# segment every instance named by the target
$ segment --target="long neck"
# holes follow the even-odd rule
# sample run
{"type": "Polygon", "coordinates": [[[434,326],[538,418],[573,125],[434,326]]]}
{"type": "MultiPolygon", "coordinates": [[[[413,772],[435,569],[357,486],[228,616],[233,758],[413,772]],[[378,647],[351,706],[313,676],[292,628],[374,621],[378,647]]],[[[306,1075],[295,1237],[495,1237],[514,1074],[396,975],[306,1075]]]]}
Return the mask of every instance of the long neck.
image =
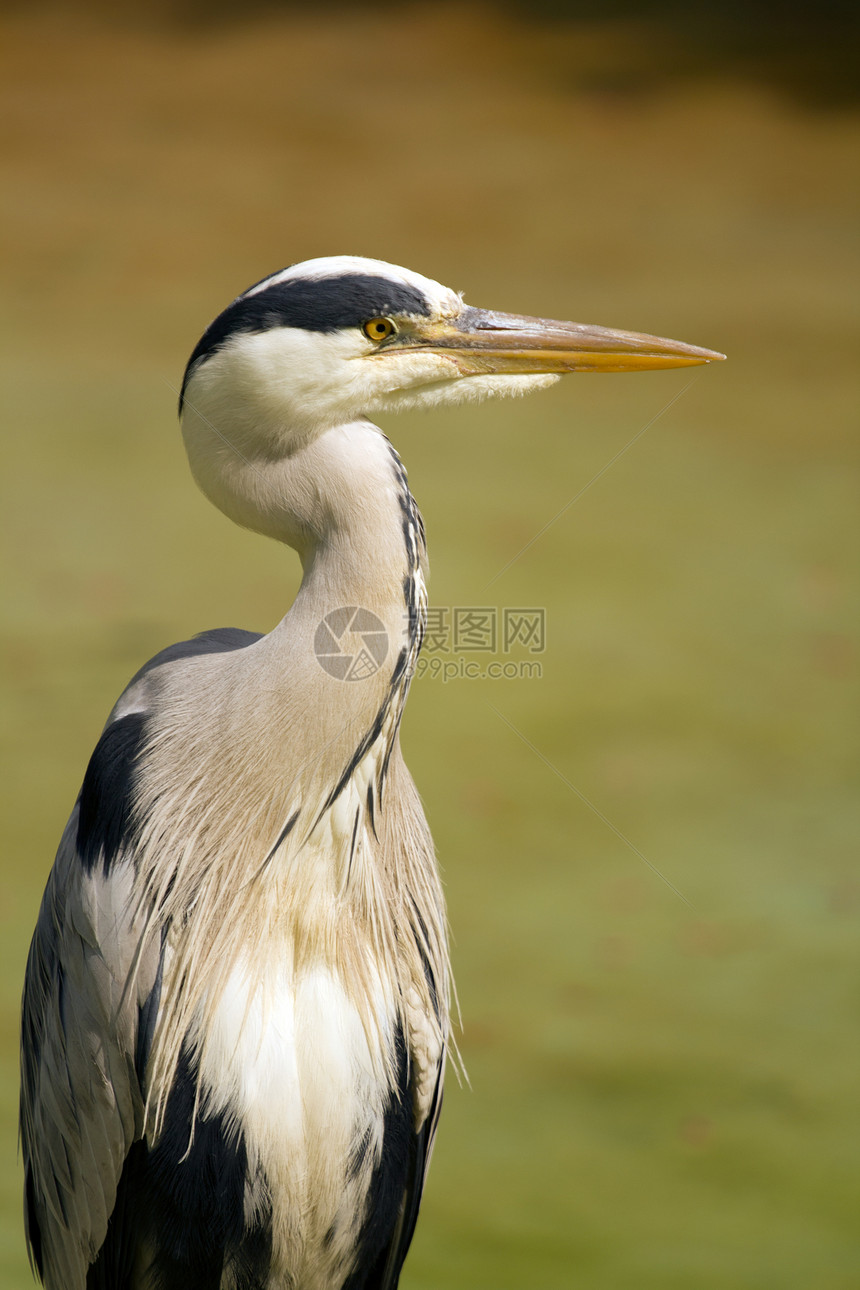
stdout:
{"type": "Polygon", "coordinates": [[[280,461],[262,463],[236,458],[211,479],[194,470],[207,493],[233,518],[297,547],[305,574],[294,604],[275,630],[244,649],[187,659],[166,679],[165,722],[153,735],[160,754],[148,763],[140,810],[149,823],[143,850],[154,928],[183,926],[190,908],[209,911],[175,939],[174,979],[194,981],[193,990],[174,991],[159,1034],[152,1086],[159,1114],[196,1006],[214,1007],[231,970],[257,943],[282,942],[293,968],[322,959],[341,970],[369,1026],[379,981],[397,981],[393,1003],[416,990],[428,1017],[435,1013],[424,965],[429,960],[443,1006],[447,973],[442,908],[430,841],[417,798],[396,751],[399,722],[423,633],[425,614],[423,530],[402,466],[388,441],[376,428],[364,423],[334,428],[280,461]],[[162,767],[188,766],[194,789],[180,803],[162,767]],[[338,662],[338,645],[353,664],[364,645],[368,657],[352,673],[338,662]]]}
{"type": "Polygon", "coordinates": [[[382,432],[364,421],[331,429],[284,458],[263,464],[232,460],[227,490],[222,469],[219,490],[205,489],[232,518],[294,546],[300,553],[305,573],[297,598],[280,624],[256,647],[242,700],[244,714],[253,710],[258,729],[271,728],[272,720],[293,731],[302,746],[326,749],[321,766],[302,768],[299,776],[309,794],[318,792],[318,809],[333,806],[356,771],[367,788],[372,784],[378,806],[403,707],[423,635],[426,613],[424,528],[399,458],[382,432]]]}
{"type": "Polygon", "coordinates": [[[289,460],[289,517],[285,540],[299,548],[305,573],[297,602],[286,621],[309,612],[325,614],[342,606],[356,605],[379,617],[386,627],[392,645],[405,642],[424,622],[422,586],[427,562],[421,516],[409,490],[406,473],[394,448],[380,431],[364,422],[329,430],[289,460]]]}

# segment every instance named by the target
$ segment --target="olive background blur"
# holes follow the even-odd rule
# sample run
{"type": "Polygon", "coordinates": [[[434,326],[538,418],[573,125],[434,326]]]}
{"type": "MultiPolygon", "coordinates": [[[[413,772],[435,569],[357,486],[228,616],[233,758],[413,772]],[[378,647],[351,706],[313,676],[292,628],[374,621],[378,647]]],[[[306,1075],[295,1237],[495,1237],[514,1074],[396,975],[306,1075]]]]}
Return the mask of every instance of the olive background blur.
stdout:
{"type": "Polygon", "coordinates": [[[424,798],[446,877],[470,1089],[452,1080],[404,1289],[849,1290],[858,1280],[857,968],[860,894],[851,775],[856,755],[856,503],[858,118],[848,6],[742,5],[613,4],[589,22],[586,5],[348,5],[116,7],[6,7],[0,17],[2,126],[4,662],[0,1066],[0,1288],[27,1286],[16,1142],[18,1004],[29,938],[53,852],[106,714],[133,671],[163,645],[217,625],[269,629],[286,610],[299,580],[295,556],[228,523],[194,490],[174,421],[184,361],[210,318],[246,285],[288,262],[343,251],[391,259],[463,290],[474,305],[656,332],[727,352],[725,366],[632,376],[574,376],[529,400],[386,420],[428,524],[435,607],[545,608],[546,651],[460,655],[467,662],[539,661],[542,678],[416,680],[403,728],[404,749],[424,798]]]}

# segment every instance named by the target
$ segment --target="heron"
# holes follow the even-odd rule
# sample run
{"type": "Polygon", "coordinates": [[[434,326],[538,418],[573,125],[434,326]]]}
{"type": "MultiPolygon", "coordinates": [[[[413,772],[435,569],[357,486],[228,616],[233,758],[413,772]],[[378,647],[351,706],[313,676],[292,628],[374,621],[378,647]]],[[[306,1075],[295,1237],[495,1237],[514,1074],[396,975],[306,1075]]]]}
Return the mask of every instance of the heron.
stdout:
{"type": "Polygon", "coordinates": [[[217,628],[165,649],[143,666],[117,700],[93,752],[47,883],[31,946],[23,996],[20,1132],[25,1176],[25,1228],[32,1267],[49,1290],[395,1290],[412,1239],[439,1116],[450,1027],[451,982],[444,901],[430,832],[400,749],[399,728],[427,617],[425,529],[399,456],[372,416],[534,391],[571,372],[671,368],[719,360],[716,352],[649,335],[477,309],[437,281],[376,259],[337,256],[308,260],[270,275],[235,298],[201,335],[185,370],[179,402],[182,434],[193,476],[205,495],[233,521],[298,551],[304,576],[287,614],[269,634],[217,628]]]}

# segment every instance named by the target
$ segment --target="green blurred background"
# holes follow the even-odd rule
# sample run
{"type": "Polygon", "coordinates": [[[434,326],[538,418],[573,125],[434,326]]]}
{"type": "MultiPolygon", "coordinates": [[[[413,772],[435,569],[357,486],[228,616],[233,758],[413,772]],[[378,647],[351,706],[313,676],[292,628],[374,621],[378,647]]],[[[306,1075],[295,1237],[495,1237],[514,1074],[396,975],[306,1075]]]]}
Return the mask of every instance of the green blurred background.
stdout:
{"type": "Polygon", "coordinates": [[[446,876],[470,1090],[453,1080],[404,1290],[845,1288],[858,1286],[858,875],[852,701],[856,702],[856,505],[858,117],[849,6],[610,4],[597,22],[586,5],[273,5],[236,15],[225,5],[104,6],[5,7],[0,17],[2,122],[4,661],[0,1287],[30,1284],[21,1234],[16,1132],[18,1002],[29,936],[54,848],[107,710],[135,668],[161,646],[213,625],[271,628],[297,587],[296,557],[231,526],[193,489],[174,419],[183,363],[208,320],[242,287],[288,262],[343,251],[394,260],[462,289],[473,304],[662,333],[728,352],[730,363],[697,372],[572,378],[530,400],[389,422],[429,527],[435,605],[544,606],[548,637],[541,680],[415,682],[403,733],[406,754],[423,793],[446,876]],[[589,488],[498,578],[499,571],[593,480],[589,488]],[[656,416],[654,423],[598,480],[593,478],[656,416]]]}

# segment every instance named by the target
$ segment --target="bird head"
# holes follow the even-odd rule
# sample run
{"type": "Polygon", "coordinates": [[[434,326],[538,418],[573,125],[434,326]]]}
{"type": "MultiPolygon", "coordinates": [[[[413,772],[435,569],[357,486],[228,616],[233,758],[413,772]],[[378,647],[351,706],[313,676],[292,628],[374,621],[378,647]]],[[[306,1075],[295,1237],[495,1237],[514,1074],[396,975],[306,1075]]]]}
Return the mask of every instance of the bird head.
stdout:
{"type": "Polygon", "coordinates": [[[183,436],[194,478],[210,500],[237,523],[278,538],[301,550],[329,526],[325,501],[354,491],[360,474],[366,474],[378,432],[367,438],[368,419],[380,413],[528,392],[575,371],[632,371],[706,363],[724,356],[672,340],[592,326],[498,313],[469,307],[458,293],[411,271],[379,261],[354,257],[331,257],[307,261],[271,275],[240,295],[212,322],[193,351],[179,396],[183,436]],[[364,425],[360,455],[353,457],[343,433],[337,435],[338,450],[321,459],[333,431],[364,425]]]}
{"type": "Polygon", "coordinates": [[[192,354],[184,378],[179,406],[184,418],[200,418],[229,435],[237,450],[266,455],[288,451],[325,429],[380,413],[521,393],[550,384],[562,374],[579,371],[634,371],[708,363],[724,355],[659,337],[592,326],[488,311],[467,306],[459,294],[415,272],[376,260],[353,257],[326,257],[301,263],[267,277],[240,295],[209,326],[192,354]]]}

